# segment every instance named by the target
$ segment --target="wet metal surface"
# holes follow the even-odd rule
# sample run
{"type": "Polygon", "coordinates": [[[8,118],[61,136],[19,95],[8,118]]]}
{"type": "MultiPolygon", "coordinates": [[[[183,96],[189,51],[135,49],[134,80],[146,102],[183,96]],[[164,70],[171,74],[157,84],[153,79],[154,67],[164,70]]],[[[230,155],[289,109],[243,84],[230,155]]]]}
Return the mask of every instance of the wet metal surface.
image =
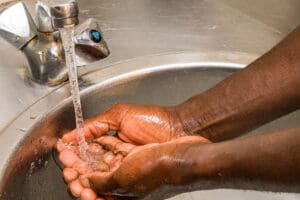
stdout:
{"type": "MultiPolygon", "coordinates": [[[[136,103],[150,103],[164,105],[172,105],[183,101],[193,94],[199,93],[211,87],[238,69],[242,67],[241,61],[250,61],[254,56],[240,54],[237,58],[231,54],[220,54],[211,52],[210,56],[203,54],[177,54],[137,59],[122,63],[84,75],[80,78],[82,93],[82,104],[85,117],[90,117],[109,108],[113,104],[120,101],[136,103]],[[194,60],[201,60],[204,62],[191,62],[194,60]]],[[[31,106],[3,131],[0,137],[0,146],[4,149],[0,153],[0,180],[0,200],[19,200],[62,199],[71,200],[61,176],[61,170],[56,164],[51,154],[58,137],[75,127],[74,122],[74,115],[71,101],[69,97],[69,85],[67,84],[54,91],[31,106]]],[[[235,190],[216,190],[212,191],[200,191],[183,194],[173,199],[184,199],[188,200],[205,199],[224,200],[224,194],[228,200],[248,200],[252,199],[271,200],[275,199],[288,200],[295,200],[299,198],[299,194],[271,193],[255,192],[251,191],[247,192],[235,190]]],[[[270,131],[278,129],[296,126],[300,118],[300,112],[295,112],[263,127],[259,130],[270,131]]]]}
{"type": "MultiPolygon", "coordinates": [[[[202,52],[212,51],[239,52],[254,54],[259,56],[273,46],[289,32],[299,24],[300,14],[300,0],[288,0],[284,1],[278,0],[267,1],[253,0],[171,0],[99,0],[79,0],[81,20],[91,17],[98,19],[111,52],[110,57],[87,67],[80,68],[82,72],[106,66],[111,63],[142,56],[175,52],[197,51],[202,52]]],[[[27,64],[23,56],[1,39],[0,44],[0,89],[2,93],[0,100],[0,130],[18,114],[39,98],[53,89],[25,83],[23,66],[27,64]]],[[[34,0],[24,0],[32,14],[34,13],[34,0]]],[[[0,0],[1,4],[7,0],[0,0]]]]}
{"type": "MultiPolygon", "coordinates": [[[[268,1],[252,0],[141,0],[79,0],[81,11],[80,19],[94,17],[99,20],[112,55],[104,60],[79,69],[83,73],[103,69],[97,72],[89,74],[81,78],[81,86],[84,90],[83,107],[85,117],[91,116],[107,108],[117,100],[145,103],[172,104],[177,103],[196,93],[206,89],[230,74],[232,70],[227,68],[239,68],[252,61],[273,46],[289,32],[298,25],[300,17],[300,0],[273,0],[268,1]],[[212,69],[213,66],[220,66],[222,70],[212,69]],[[148,56],[158,54],[172,54],[161,56],[148,56]],[[124,61],[132,58],[143,57],[129,61],[124,61]],[[199,52],[194,55],[187,52],[199,52]],[[115,61],[120,63],[112,65],[115,61]]],[[[11,46],[0,40],[0,89],[2,93],[0,100],[0,131],[0,145],[2,149],[0,153],[0,178],[0,199],[66,199],[70,198],[67,193],[58,168],[53,163],[49,154],[58,135],[74,127],[69,118],[73,118],[71,104],[68,85],[53,88],[37,85],[29,81],[24,70],[25,58],[11,46]],[[24,167],[20,171],[18,167],[24,167]]],[[[254,199],[271,200],[295,200],[300,198],[299,194],[280,194],[219,190],[220,191],[198,192],[179,195],[176,199],[210,199],[250,200],[254,199]]],[[[299,113],[294,113],[262,129],[270,130],[295,126],[300,118],[299,113]]],[[[24,1],[33,14],[33,0],[24,1]]]]}

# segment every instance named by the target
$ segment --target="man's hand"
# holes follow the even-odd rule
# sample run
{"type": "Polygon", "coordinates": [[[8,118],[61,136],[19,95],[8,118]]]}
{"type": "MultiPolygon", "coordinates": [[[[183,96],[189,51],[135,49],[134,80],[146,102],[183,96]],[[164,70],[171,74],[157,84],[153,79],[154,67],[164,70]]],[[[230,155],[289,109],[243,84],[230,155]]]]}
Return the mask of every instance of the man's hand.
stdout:
{"type": "MultiPolygon", "coordinates": [[[[123,142],[117,138],[112,136],[103,136],[93,141],[100,145],[95,147],[95,143],[90,143],[89,151],[97,152],[97,156],[101,155],[104,161],[96,159],[92,166],[86,161],[82,161],[78,156],[78,152],[77,148],[71,148],[59,143],[60,159],[65,167],[63,175],[73,195],[89,200],[96,200],[98,192],[103,195],[116,195],[143,196],[151,192],[164,185],[177,185],[191,182],[195,177],[193,164],[191,157],[185,154],[191,150],[192,146],[205,144],[210,142],[204,138],[197,136],[188,136],[163,143],[156,143],[139,146],[123,142]],[[111,151],[104,153],[102,147],[106,147],[103,149],[108,149],[111,151]],[[108,160],[108,154],[111,154],[108,160]]],[[[197,158],[198,154],[193,156],[197,158]]]]}
{"type": "MultiPolygon", "coordinates": [[[[85,129],[86,139],[89,140],[105,135],[109,131],[117,131],[119,138],[126,142],[138,145],[141,145],[151,143],[157,143],[169,141],[188,134],[183,131],[180,121],[174,111],[170,108],[166,108],[158,106],[123,104],[114,104],[114,106],[107,111],[97,116],[87,120],[85,123],[85,129]]],[[[77,141],[77,133],[75,129],[73,131],[63,136],[63,141],[66,143],[77,141]]]]}
{"type": "MultiPolygon", "coordinates": [[[[185,153],[188,151],[192,144],[200,145],[209,143],[209,141],[201,137],[195,136],[190,136],[184,137],[169,142],[158,144],[150,144],[142,146],[137,146],[128,151],[127,156],[123,159],[118,168],[116,168],[112,171],[108,172],[93,172],[84,176],[89,179],[95,189],[101,193],[112,193],[126,195],[126,194],[139,195],[143,196],[151,192],[164,185],[179,185],[191,181],[190,179],[194,174],[192,173],[194,169],[190,160],[185,157],[185,153]]],[[[111,151],[120,151],[121,149],[116,144],[120,142],[116,138],[107,136],[109,138],[101,138],[98,143],[111,147],[111,151]]]]}

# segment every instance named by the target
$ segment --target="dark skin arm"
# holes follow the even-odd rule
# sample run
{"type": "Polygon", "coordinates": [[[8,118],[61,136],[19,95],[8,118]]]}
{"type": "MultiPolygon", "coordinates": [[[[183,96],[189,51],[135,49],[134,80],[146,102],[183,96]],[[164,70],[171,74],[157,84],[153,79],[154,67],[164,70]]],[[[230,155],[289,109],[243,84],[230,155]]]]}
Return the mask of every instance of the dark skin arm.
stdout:
{"type": "Polygon", "coordinates": [[[199,95],[195,96],[174,108],[182,122],[184,131],[188,133],[197,133],[213,141],[220,141],[232,138],[295,110],[300,108],[300,28],[298,28],[279,44],[270,51],[244,69],[235,73],[209,90],[199,95]]]}
{"type": "MultiPolygon", "coordinates": [[[[183,136],[192,135],[196,134],[205,137],[213,142],[217,142],[236,137],[263,124],[273,120],[297,109],[300,107],[300,28],[297,28],[280,43],[270,51],[242,70],[238,71],[207,91],[195,96],[183,103],[179,105],[171,107],[166,107],[146,105],[122,104],[117,104],[107,111],[93,118],[89,119],[86,123],[86,134],[87,138],[98,137],[105,134],[110,130],[117,130],[120,138],[124,141],[136,144],[144,144],[156,142],[165,142],[183,136]]],[[[76,137],[76,133],[75,132],[64,137],[65,142],[73,141],[76,137]]]]}
{"type": "MultiPolygon", "coordinates": [[[[210,180],[211,185],[200,186],[207,188],[225,187],[277,191],[299,191],[300,169],[300,129],[293,129],[260,136],[256,136],[225,142],[220,142],[234,137],[299,108],[300,104],[300,28],[298,28],[272,50],[244,69],[234,74],[206,92],[196,96],[181,104],[173,107],[169,107],[123,104],[116,105],[106,112],[87,121],[86,126],[86,138],[91,140],[102,136],[109,130],[116,130],[120,139],[126,142],[136,145],[143,145],[151,143],[159,143],[154,147],[144,148],[142,152],[124,158],[119,167],[104,176],[98,173],[88,175],[89,180],[93,183],[93,188],[102,193],[113,191],[124,191],[144,195],[152,192],[164,185],[184,185],[203,180],[203,184],[210,180]],[[189,135],[199,135],[220,143],[208,144],[198,143],[194,144],[183,142],[179,139],[189,135]],[[142,158],[148,158],[154,166],[146,166],[142,158]],[[143,191],[138,187],[133,187],[138,183],[143,183],[143,191]],[[189,174],[179,172],[185,172],[189,167],[189,174]],[[128,179],[128,171],[133,175],[128,179]],[[157,170],[163,170],[159,174],[157,170]],[[179,159],[183,163],[178,163],[179,159]]],[[[74,131],[62,137],[64,142],[74,142],[77,136],[74,131]]],[[[62,162],[69,159],[62,158],[62,162]]]]}
{"type": "Polygon", "coordinates": [[[119,191],[117,190],[125,191],[132,194],[146,195],[166,185],[183,186],[193,184],[195,189],[208,189],[223,188],[246,189],[265,191],[290,192],[300,192],[300,128],[249,137],[220,143],[205,144],[181,142],[183,143],[169,142],[147,149],[124,160],[118,169],[109,176],[97,175],[89,175],[90,179],[96,189],[102,192],[119,191]],[[147,167],[141,167],[146,162],[152,163],[147,167]],[[154,156],[151,152],[156,152],[154,156]],[[135,175],[128,177],[129,174],[135,175]]]}
{"type": "MultiPolygon", "coordinates": [[[[212,144],[210,148],[214,158],[208,167],[208,169],[212,170],[212,180],[217,180],[216,185],[213,185],[212,188],[227,188],[248,189],[264,191],[287,192],[300,192],[300,128],[274,132],[268,134],[252,136],[240,139],[217,143],[212,144]]],[[[199,166],[195,168],[198,169],[199,177],[203,172],[199,164],[199,166]]],[[[201,160],[203,158],[197,158],[201,160]]]]}
{"type": "Polygon", "coordinates": [[[222,178],[232,183],[233,185],[228,184],[228,187],[266,191],[273,191],[300,192],[300,128],[295,128],[262,135],[245,138],[244,139],[234,140],[217,144],[216,151],[220,158],[223,157],[222,162],[226,162],[226,158],[230,160],[229,168],[224,170],[220,169],[220,171],[222,178]],[[245,184],[239,184],[241,180],[245,184]],[[234,181],[238,184],[234,186],[234,181]]]}
{"type": "MultiPolygon", "coordinates": [[[[115,137],[107,136],[99,138],[97,142],[109,148],[114,152],[125,152],[126,155],[116,168],[109,171],[100,171],[83,173],[82,178],[88,178],[90,182],[89,187],[102,194],[112,193],[116,195],[120,194],[125,195],[143,197],[150,194],[156,197],[151,199],[163,199],[163,194],[170,194],[170,190],[166,190],[166,186],[171,186],[170,189],[177,192],[199,189],[231,188],[240,189],[248,189],[265,191],[296,192],[300,192],[300,128],[266,134],[251,136],[244,138],[217,143],[210,143],[202,138],[197,136],[182,137],[168,142],[137,146],[127,143],[123,143],[115,137]],[[183,187],[183,190],[179,190],[173,186],[183,187]],[[126,147],[130,144],[130,148],[126,147]]],[[[65,159],[66,155],[61,157],[61,161],[67,165],[69,161],[65,159]]],[[[67,167],[77,169],[76,162],[67,167]]]]}

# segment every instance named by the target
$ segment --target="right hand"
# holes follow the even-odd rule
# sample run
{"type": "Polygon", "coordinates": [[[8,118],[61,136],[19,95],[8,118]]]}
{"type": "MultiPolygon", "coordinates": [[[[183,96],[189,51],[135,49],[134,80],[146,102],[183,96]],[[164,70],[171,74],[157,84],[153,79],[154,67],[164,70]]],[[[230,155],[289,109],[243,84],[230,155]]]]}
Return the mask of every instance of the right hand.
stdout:
{"type": "MultiPolygon", "coordinates": [[[[193,181],[197,178],[198,173],[194,173],[200,171],[202,175],[208,174],[210,168],[204,166],[210,166],[207,162],[206,157],[204,152],[201,159],[205,162],[201,166],[201,170],[195,165],[195,161],[198,160],[199,153],[203,152],[205,144],[211,143],[206,139],[199,136],[193,136],[181,137],[175,140],[159,144],[157,143],[138,146],[129,143],[125,143],[113,136],[104,136],[95,140],[90,144],[88,152],[96,155],[96,160],[93,161],[94,170],[87,163],[78,157],[78,149],[75,147],[65,146],[61,143],[58,149],[60,153],[59,158],[66,168],[64,170],[64,178],[68,184],[72,194],[85,200],[96,200],[111,199],[106,194],[136,197],[144,196],[166,185],[179,185],[189,183],[193,181]],[[110,152],[103,153],[102,145],[105,149],[109,149],[110,152]],[[195,154],[195,148],[202,150],[195,154]],[[101,199],[95,191],[103,195],[101,199]],[[109,154],[111,158],[107,159],[109,154]],[[102,146],[94,144],[97,143],[102,146]]],[[[119,199],[115,195],[114,199],[119,199]]]]}
{"type": "MultiPolygon", "coordinates": [[[[188,134],[183,130],[181,122],[173,108],[169,108],[150,105],[139,105],[123,103],[118,103],[105,112],[85,121],[85,136],[88,141],[103,136],[109,131],[117,131],[119,138],[128,143],[138,145],[142,145],[152,143],[160,143],[170,141],[182,136],[188,136],[188,134]]],[[[63,136],[63,142],[68,143],[77,141],[77,133],[75,129],[63,136]]]]}

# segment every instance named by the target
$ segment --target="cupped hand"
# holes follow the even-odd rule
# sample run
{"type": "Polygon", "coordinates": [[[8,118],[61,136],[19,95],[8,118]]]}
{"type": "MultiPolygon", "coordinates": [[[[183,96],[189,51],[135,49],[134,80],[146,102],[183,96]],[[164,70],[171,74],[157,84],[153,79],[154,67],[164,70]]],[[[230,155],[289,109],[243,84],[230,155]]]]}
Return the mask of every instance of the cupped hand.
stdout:
{"type": "Polygon", "coordinates": [[[124,152],[133,147],[129,143],[121,146],[122,151],[118,152],[113,152],[108,150],[108,148],[104,149],[102,145],[98,144],[97,141],[89,143],[87,151],[84,158],[81,158],[80,155],[79,150],[77,145],[67,144],[63,143],[60,139],[57,144],[57,149],[59,153],[59,158],[61,162],[64,166],[63,175],[64,179],[68,186],[70,192],[74,197],[78,197],[82,200],[132,200],[135,198],[123,197],[119,197],[112,195],[99,195],[96,191],[92,189],[89,182],[86,178],[82,180],[82,175],[88,174],[94,172],[108,172],[113,170],[118,167],[123,158],[124,152]]]}
{"type": "MultiPolygon", "coordinates": [[[[118,103],[105,112],[97,116],[85,121],[85,136],[88,141],[106,134],[109,131],[117,131],[119,138],[126,142],[138,145],[141,145],[151,143],[159,143],[168,141],[183,136],[187,136],[187,134],[183,131],[180,119],[177,116],[175,111],[171,108],[157,106],[118,103]]],[[[77,134],[76,129],[62,136],[65,143],[76,142],[77,138],[77,134]]]]}
{"type": "Polygon", "coordinates": [[[78,156],[77,148],[73,148],[59,147],[61,161],[65,166],[63,175],[73,195],[88,200],[94,200],[100,197],[96,194],[102,194],[102,197],[108,195],[143,196],[150,193],[155,190],[164,185],[171,184],[175,185],[182,184],[189,181],[193,175],[188,173],[192,171],[192,164],[186,159],[185,154],[190,149],[193,144],[200,145],[211,142],[199,136],[188,136],[179,138],[168,142],[160,143],[155,143],[139,146],[124,142],[113,136],[103,136],[93,141],[102,146],[89,144],[89,152],[98,152],[94,155],[102,155],[102,159],[96,159],[92,166],[86,161],[81,160],[78,156]],[[103,153],[103,148],[110,151],[103,153]],[[86,195],[90,198],[85,198],[86,195]]]}

